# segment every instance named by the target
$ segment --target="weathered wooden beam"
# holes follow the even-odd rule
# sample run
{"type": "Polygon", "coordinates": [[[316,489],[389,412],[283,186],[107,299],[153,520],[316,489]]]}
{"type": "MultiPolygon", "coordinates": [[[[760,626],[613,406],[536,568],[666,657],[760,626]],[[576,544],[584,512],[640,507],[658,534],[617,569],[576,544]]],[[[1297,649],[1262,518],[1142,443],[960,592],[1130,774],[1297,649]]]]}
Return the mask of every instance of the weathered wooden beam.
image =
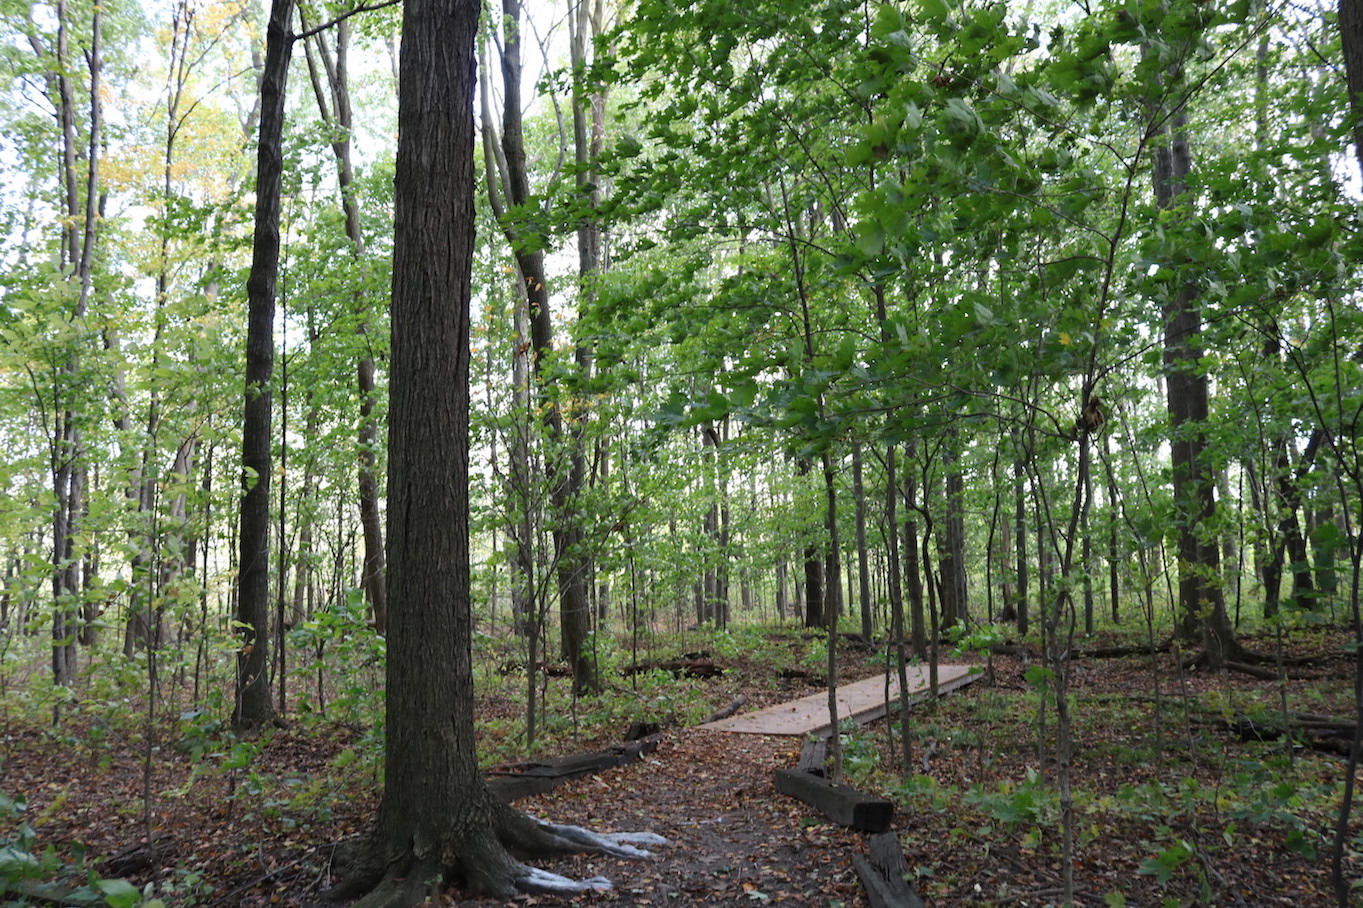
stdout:
{"type": "Polygon", "coordinates": [[[908,880],[910,873],[895,833],[882,833],[867,837],[868,856],[853,854],[853,864],[867,892],[871,908],[926,908],[908,880]]]}
{"type": "Polygon", "coordinates": [[[797,766],[797,770],[822,777],[826,775],[828,739],[821,737],[808,740],[804,743],[797,766]]]}
{"type": "Polygon", "coordinates": [[[708,660],[682,660],[653,661],[640,663],[624,667],[622,673],[627,676],[657,670],[669,673],[676,677],[710,678],[723,675],[725,669],[708,660]]]}
{"type": "Polygon", "coordinates": [[[874,833],[889,830],[893,817],[893,804],[887,800],[871,797],[848,786],[833,783],[822,777],[795,769],[777,769],[775,773],[775,783],[778,790],[816,808],[832,821],[855,830],[874,833]]]}

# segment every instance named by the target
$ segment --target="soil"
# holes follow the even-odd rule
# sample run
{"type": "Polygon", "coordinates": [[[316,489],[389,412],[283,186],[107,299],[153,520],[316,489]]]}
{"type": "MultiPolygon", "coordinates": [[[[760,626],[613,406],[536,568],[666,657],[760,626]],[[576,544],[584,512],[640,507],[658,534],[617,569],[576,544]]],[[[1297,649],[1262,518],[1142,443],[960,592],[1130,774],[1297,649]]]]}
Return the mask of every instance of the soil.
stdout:
{"type": "MultiPolygon", "coordinates": [[[[1278,683],[1233,675],[1190,675],[1177,671],[1176,654],[1073,662],[1071,690],[1076,718],[1076,903],[1084,905],[1331,905],[1328,850],[1343,760],[1298,749],[1291,770],[1274,765],[1288,753],[1281,742],[1240,741],[1207,716],[1208,701],[1235,712],[1278,703],[1278,683]]],[[[211,773],[190,783],[194,763],[179,730],[163,729],[150,778],[143,778],[143,741],[89,709],[68,715],[56,729],[0,715],[0,791],[27,798],[26,822],[62,855],[86,848],[94,865],[141,886],[153,881],[167,905],[298,906],[313,904],[333,880],[335,848],[365,831],[377,806],[377,780],[343,755],[357,745],[359,730],[336,725],[287,730],[270,736],[246,768],[211,773]],[[156,794],[157,854],[144,861],[142,799],[146,787],[156,794]],[[132,851],[112,867],[93,859],[132,851]],[[350,796],[334,796],[338,777],[350,796]]],[[[516,905],[867,905],[850,856],[863,847],[860,835],[830,824],[773,788],[772,770],[796,765],[802,740],[706,731],[668,727],[657,750],[635,764],[574,781],[517,805],[542,819],[608,831],[651,831],[669,839],[652,859],[634,861],[582,856],[536,863],[574,879],[605,875],[616,888],[574,897],[524,897],[516,905]]],[[[993,658],[990,678],[912,713],[913,781],[901,783],[898,745],[881,721],[846,737],[847,766],[859,788],[898,800],[896,826],[919,893],[929,906],[1057,904],[1062,880],[1054,793],[1058,766],[1038,741],[1054,732],[1053,707],[1040,728],[1026,655],[993,658]]],[[[715,658],[727,673],[700,681],[716,709],[745,692],[752,709],[812,692],[818,679],[779,679],[771,665],[715,658]]],[[[1338,641],[1323,641],[1313,677],[1286,684],[1293,708],[1348,716],[1350,663],[1338,641]]],[[[850,647],[844,654],[845,681],[874,673],[874,666],[850,647]]],[[[450,889],[444,903],[490,908],[502,904],[450,889]]],[[[479,702],[489,714],[508,710],[502,697],[482,696],[479,702]]],[[[1357,852],[1344,863],[1351,880],[1363,876],[1357,852]]],[[[612,742],[581,740],[577,753],[612,742]]]]}

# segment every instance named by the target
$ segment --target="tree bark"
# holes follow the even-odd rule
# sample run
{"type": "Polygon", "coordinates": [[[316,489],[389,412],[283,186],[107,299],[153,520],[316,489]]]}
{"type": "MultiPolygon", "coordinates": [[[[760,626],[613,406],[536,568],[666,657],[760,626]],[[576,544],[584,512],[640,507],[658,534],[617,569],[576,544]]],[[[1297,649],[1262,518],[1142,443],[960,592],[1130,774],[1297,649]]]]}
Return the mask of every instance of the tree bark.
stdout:
{"type": "Polygon", "coordinates": [[[947,445],[950,456],[944,457],[945,479],[946,517],[943,528],[943,555],[940,566],[942,590],[942,626],[947,629],[959,623],[969,625],[969,613],[964,541],[964,477],[955,448],[959,443],[956,429],[950,429],[947,445]]]}
{"type": "Polygon", "coordinates": [[[1013,466],[1014,522],[1016,578],[1017,588],[1015,602],[1018,634],[1025,637],[1029,631],[1029,563],[1027,557],[1027,541],[1028,535],[1025,488],[1025,456],[1021,449],[1021,435],[1014,435],[1014,443],[1019,449],[1015,454],[1013,466]]]}
{"type": "MultiPolygon", "coordinates": [[[[596,665],[586,647],[591,615],[587,584],[588,563],[583,550],[584,537],[575,509],[585,482],[585,459],[582,454],[580,433],[565,432],[562,415],[553,401],[541,401],[551,449],[545,460],[546,483],[549,488],[555,571],[558,587],[563,655],[574,668],[574,689],[580,694],[596,692],[601,687],[596,665]]],[[[508,199],[513,206],[525,206],[530,200],[521,100],[520,0],[503,0],[504,33],[502,60],[504,102],[502,126],[502,146],[508,199]]],[[[542,387],[548,380],[546,359],[553,350],[553,329],[545,269],[545,257],[536,237],[526,236],[520,227],[505,218],[502,225],[518,264],[530,320],[534,373],[542,387]]]]}
{"type": "MultiPolygon", "coordinates": [[[[73,323],[85,318],[93,280],[93,258],[98,226],[97,207],[102,125],[100,78],[102,73],[102,13],[97,6],[92,13],[88,65],[90,78],[89,125],[86,148],[80,147],[76,121],[75,89],[69,74],[75,70],[70,59],[70,7],[62,0],[56,8],[58,29],[55,66],[45,74],[61,128],[60,173],[65,224],[61,247],[61,263],[75,289],[70,318],[73,323]],[[86,166],[82,180],[78,170],[82,157],[86,166]]],[[[82,583],[77,541],[84,507],[86,474],[79,408],[76,404],[81,359],[79,347],[72,345],[57,369],[53,393],[54,422],[49,439],[53,488],[53,579],[52,666],[55,684],[66,687],[75,680],[82,583]]],[[[35,42],[34,50],[42,54],[47,50],[35,42]]]]}
{"type": "Polygon", "coordinates": [[[236,692],[232,721],[237,728],[255,728],[276,720],[268,676],[270,638],[269,623],[269,581],[272,388],[274,361],[273,327],[280,246],[280,210],[283,165],[282,142],[287,75],[293,40],[289,32],[295,0],[273,0],[267,29],[265,62],[260,85],[261,109],[257,159],[256,201],[252,266],[247,280],[248,310],[240,522],[237,617],[241,630],[241,646],[237,658],[236,692]]]}
{"type": "MultiPolygon", "coordinates": [[[[1173,490],[1179,526],[1179,604],[1185,630],[1198,629],[1206,660],[1215,668],[1242,654],[1224,607],[1218,541],[1207,532],[1216,510],[1214,492],[1215,478],[1207,448],[1205,423],[1208,417],[1208,377],[1202,363],[1204,352],[1201,337],[1202,322],[1198,290],[1190,277],[1184,277],[1164,304],[1164,351],[1170,431],[1173,490]]],[[[1164,212],[1189,204],[1187,180],[1191,171],[1191,158],[1186,129],[1186,114],[1180,110],[1170,115],[1162,128],[1163,140],[1155,149],[1153,175],[1157,208],[1164,212]]],[[[1171,249],[1171,257],[1177,257],[1178,249],[1171,249]]]]}
{"type": "Polygon", "coordinates": [[[858,564],[858,582],[859,607],[862,635],[867,641],[871,640],[873,632],[872,610],[866,529],[866,508],[863,475],[862,449],[859,441],[854,441],[852,447],[853,478],[856,515],[855,533],[858,564]]]}
{"type": "Polygon", "coordinates": [[[497,898],[548,888],[606,888],[600,879],[581,885],[532,870],[511,857],[508,846],[520,851],[611,850],[608,846],[537,823],[494,798],[477,765],[473,716],[472,625],[469,537],[469,313],[474,227],[473,43],[477,33],[479,5],[475,0],[409,0],[404,4],[396,178],[388,446],[388,556],[390,592],[386,697],[385,788],[374,828],[355,861],[352,874],[330,896],[364,895],[361,908],[406,908],[440,892],[448,881],[497,898]]]}
{"type": "MultiPolygon", "coordinates": [[[[357,486],[364,548],[360,583],[372,610],[376,630],[382,634],[386,625],[387,602],[383,535],[376,461],[377,440],[375,363],[370,347],[369,306],[363,289],[367,282],[361,276],[354,294],[354,308],[358,318],[356,330],[363,351],[357,359],[356,378],[360,404],[360,418],[357,433],[357,486]]],[[[327,45],[324,32],[312,37],[323,72],[318,72],[312,52],[307,55],[312,85],[321,118],[333,131],[331,145],[337,166],[338,183],[346,233],[355,260],[363,272],[366,249],[349,140],[354,126],[348,76],[349,20],[342,20],[336,27],[336,43],[334,51],[327,45]],[[326,76],[326,89],[322,85],[321,74],[326,76]]]]}
{"type": "Polygon", "coordinates": [[[1340,0],[1338,7],[1338,18],[1344,62],[1350,115],[1350,124],[1355,156],[1361,171],[1363,171],[1363,3],[1358,0],[1340,0]]]}
{"type": "Polygon", "coordinates": [[[904,477],[902,493],[906,512],[903,531],[904,547],[903,585],[909,605],[910,631],[915,657],[926,660],[928,653],[923,573],[927,566],[920,558],[920,541],[917,518],[917,484],[916,444],[912,441],[906,446],[904,477]]]}

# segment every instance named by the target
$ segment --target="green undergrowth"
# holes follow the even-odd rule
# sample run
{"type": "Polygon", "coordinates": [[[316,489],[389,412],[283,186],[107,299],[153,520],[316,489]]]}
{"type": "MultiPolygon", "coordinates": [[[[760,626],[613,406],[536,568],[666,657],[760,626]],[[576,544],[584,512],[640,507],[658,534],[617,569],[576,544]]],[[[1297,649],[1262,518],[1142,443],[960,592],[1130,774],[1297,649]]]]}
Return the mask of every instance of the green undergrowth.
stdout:
{"type": "MultiPolygon", "coordinates": [[[[1112,664],[1079,662],[1071,683],[1074,749],[1072,777],[1077,884],[1113,905],[1212,905],[1228,903],[1236,872],[1272,866],[1285,879],[1310,878],[1324,899],[1330,844],[1342,792],[1342,760],[1296,748],[1289,758],[1284,741],[1241,741],[1203,718],[1267,709],[1277,695],[1272,682],[1196,678],[1181,687],[1166,677],[1158,707],[1138,661],[1112,664]]],[[[916,707],[906,722],[843,731],[844,767],[852,785],[891,797],[904,819],[896,825],[914,830],[913,842],[941,842],[941,850],[918,848],[915,881],[923,895],[949,903],[968,897],[972,905],[1018,904],[1024,893],[1047,888],[1036,880],[1018,880],[1036,868],[1048,868],[1052,882],[1061,852],[1061,807],[1053,699],[1026,681],[1026,669],[1012,661],[1000,668],[1000,684],[982,681],[945,700],[916,707]],[[901,772],[900,735],[906,727],[915,761],[907,777],[901,772]]],[[[1341,691],[1325,689],[1298,699],[1327,709],[1348,704],[1341,691]]],[[[1351,863],[1363,855],[1363,844],[1355,836],[1351,863]]]]}

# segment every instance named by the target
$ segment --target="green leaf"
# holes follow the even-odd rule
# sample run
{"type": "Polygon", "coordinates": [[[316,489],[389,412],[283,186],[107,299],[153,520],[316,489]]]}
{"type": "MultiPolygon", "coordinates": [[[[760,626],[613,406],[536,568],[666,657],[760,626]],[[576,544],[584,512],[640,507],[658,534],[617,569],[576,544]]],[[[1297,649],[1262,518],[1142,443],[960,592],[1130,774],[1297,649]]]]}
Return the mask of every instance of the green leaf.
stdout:
{"type": "Polygon", "coordinates": [[[8,845],[0,849],[0,880],[18,880],[43,876],[44,871],[38,858],[28,851],[13,845],[8,845]]]}
{"type": "Polygon", "coordinates": [[[1306,837],[1301,829],[1293,829],[1288,832],[1285,841],[1285,847],[1290,851],[1310,860],[1314,860],[1317,855],[1315,847],[1306,837]]]}
{"type": "Polygon", "coordinates": [[[95,886],[108,902],[111,908],[130,908],[139,904],[142,899],[140,891],[134,886],[126,881],[119,879],[101,879],[96,882],[95,886]]]}
{"type": "Polygon", "coordinates": [[[948,0],[920,0],[923,15],[926,20],[930,22],[939,22],[946,19],[950,13],[950,6],[948,0]]]}
{"type": "Polygon", "coordinates": [[[1037,664],[1033,664],[1027,668],[1024,674],[1024,678],[1031,687],[1036,690],[1045,690],[1048,683],[1055,675],[1054,671],[1037,664]]]}

